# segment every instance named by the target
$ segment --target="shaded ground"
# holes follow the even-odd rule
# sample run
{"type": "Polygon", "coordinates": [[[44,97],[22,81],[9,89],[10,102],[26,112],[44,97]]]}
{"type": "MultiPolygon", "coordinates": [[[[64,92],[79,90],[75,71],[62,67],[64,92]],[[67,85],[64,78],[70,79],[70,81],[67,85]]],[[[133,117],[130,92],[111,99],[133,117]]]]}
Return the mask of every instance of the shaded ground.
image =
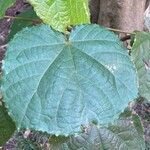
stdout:
{"type": "MultiPolygon", "coordinates": [[[[141,118],[145,131],[145,138],[147,142],[150,143],[150,103],[146,102],[139,102],[134,105],[133,108],[136,113],[138,113],[141,118]]],[[[10,26],[13,20],[11,19],[2,19],[4,20],[0,20],[0,71],[1,69],[1,62],[4,57],[5,52],[7,44],[7,37],[9,33],[10,29],[10,26]]],[[[25,0],[18,0],[15,6],[11,7],[7,12],[6,14],[10,16],[14,16],[18,14],[24,10],[29,8],[30,7],[29,4],[26,3],[25,0]]],[[[4,149],[5,150],[11,150],[14,148],[10,147],[10,145],[10,143],[8,147],[7,145],[4,149]]],[[[15,145],[15,141],[13,141],[11,140],[12,143],[11,144],[14,145],[15,145]]],[[[150,144],[149,144],[149,148],[146,149],[149,150],[150,150],[150,144]]],[[[22,136],[24,133],[23,131],[22,136]]],[[[33,134],[32,135],[33,137],[33,134]]]]}

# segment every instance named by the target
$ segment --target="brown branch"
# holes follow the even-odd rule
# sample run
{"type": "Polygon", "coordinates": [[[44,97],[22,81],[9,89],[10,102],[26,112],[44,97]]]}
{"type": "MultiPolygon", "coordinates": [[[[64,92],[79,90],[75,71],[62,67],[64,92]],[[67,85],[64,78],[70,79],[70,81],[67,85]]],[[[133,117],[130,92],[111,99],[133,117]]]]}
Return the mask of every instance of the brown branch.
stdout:
{"type": "Polygon", "coordinates": [[[5,15],[4,18],[11,19],[17,19],[21,20],[30,21],[37,22],[35,21],[40,22],[42,21],[39,19],[34,19],[21,17],[15,16],[9,16],[5,15]]]}
{"type": "MultiPolygon", "coordinates": [[[[4,18],[14,19],[18,19],[22,20],[31,21],[39,23],[43,22],[42,21],[41,19],[36,19],[26,18],[15,16],[4,16],[4,18]]],[[[123,33],[130,34],[131,35],[132,34],[136,34],[133,32],[125,31],[117,29],[111,28],[106,28],[109,30],[115,32],[123,33]]]]}
{"type": "Polygon", "coordinates": [[[106,28],[109,30],[115,32],[123,33],[132,35],[136,33],[133,32],[125,31],[117,29],[111,28],[106,28]]]}

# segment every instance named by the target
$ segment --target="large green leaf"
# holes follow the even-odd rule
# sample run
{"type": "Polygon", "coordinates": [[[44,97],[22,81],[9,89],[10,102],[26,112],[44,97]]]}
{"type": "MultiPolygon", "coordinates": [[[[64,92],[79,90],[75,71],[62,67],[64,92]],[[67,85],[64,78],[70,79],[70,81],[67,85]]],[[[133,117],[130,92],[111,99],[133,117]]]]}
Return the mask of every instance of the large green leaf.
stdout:
{"type": "Polygon", "coordinates": [[[33,6],[38,16],[46,23],[50,25],[55,29],[59,31],[64,32],[68,26],[72,25],[76,25],[86,23],[90,23],[90,18],[88,6],[88,0],[28,0],[33,6]]]}
{"type": "Polygon", "coordinates": [[[4,17],[6,10],[16,2],[16,0],[0,0],[0,19],[4,17]]]}
{"type": "Polygon", "coordinates": [[[31,10],[27,10],[19,14],[18,17],[24,18],[22,19],[14,19],[13,23],[12,23],[8,39],[9,42],[11,38],[12,39],[15,34],[24,28],[29,26],[33,26],[37,21],[38,18],[36,14],[33,9],[29,9],[31,10]]]}
{"type": "Polygon", "coordinates": [[[93,122],[104,124],[114,120],[127,105],[129,101],[133,100],[137,95],[137,83],[135,69],[129,57],[126,49],[122,45],[116,35],[97,25],[82,25],[75,28],[71,33],[69,39],[59,32],[54,31],[46,25],[41,25],[29,29],[27,28],[15,36],[13,40],[10,42],[3,65],[4,74],[3,75],[2,88],[4,95],[4,99],[7,106],[13,119],[16,121],[18,128],[32,128],[38,130],[45,131],[52,134],[61,135],[66,135],[75,133],[80,131],[80,126],[93,122]]]}
{"type": "Polygon", "coordinates": [[[14,123],[8,115],[7,111],[6,110],[3,106],[0,105],[0,146],[1,146],[7,142],[7,141],[11,136],[13,134],[15,130],[15,125],[14,123]]]}
{"type": "Polygon", "coordinates": [[[136,121],[139,123],[133,124],[135,120],[134,118],[123,118],[118,120],[113,123],[115,124],[110,124],[107,128],[105,127],[101,127],[99,128],[95,126],[89,126],[83,134],[77,136],[73,136],[68,139],[67,138],[65,142],[63,138],[56,137],[58,138],[51,140],[50,138],[50,149],[53,150],[145,150],[145,144],[144,135],[139,118],[136,116],[136,121]],[[137,129],[138,127],[141,131],[139,133],[137,129]]]}
{"type": "Polygon", "coordinates": [[[132,50],[132,56],[137,69],[139,80],[139,91],[141,96],[146,98],[146,99],[150,100],[150,33],[140,32],[138,33],[137,33],[135,37],[135,41],[132,50]]]}

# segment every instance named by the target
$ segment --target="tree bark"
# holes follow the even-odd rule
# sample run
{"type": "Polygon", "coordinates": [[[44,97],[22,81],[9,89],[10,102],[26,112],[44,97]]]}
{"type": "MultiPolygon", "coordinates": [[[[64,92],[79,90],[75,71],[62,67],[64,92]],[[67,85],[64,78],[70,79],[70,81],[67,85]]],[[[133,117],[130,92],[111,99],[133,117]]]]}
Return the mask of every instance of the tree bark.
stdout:
{"type": "Polygon", "coordinates": [[[100,0],[89,0],[89,5],[91,16],[91,22],[93,23],[97,23],[98,22],[99,14],[100,4],[100,0]]]}
{"type": "Polygon", "coordinates": [[[142,30],[143,30],[144,24],[144,13],[146,5],[146,1],[150,1],[148,0],[90,0],[90,2],[91,18],[92,22],[96,22],[106,27],[110,27],[127,31],[142,30]],[[98,6],[99,4],[99,8],[98,6]],[[97,18],[97,22],[96,20],[97,18]]]}

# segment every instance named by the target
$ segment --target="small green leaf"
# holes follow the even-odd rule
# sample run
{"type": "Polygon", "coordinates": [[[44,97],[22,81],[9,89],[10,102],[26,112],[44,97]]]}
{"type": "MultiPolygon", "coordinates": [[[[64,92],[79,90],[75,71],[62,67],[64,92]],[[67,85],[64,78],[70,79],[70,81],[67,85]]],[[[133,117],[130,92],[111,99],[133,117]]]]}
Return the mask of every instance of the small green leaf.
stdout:
{"type": "Polygon", "coordinates": [[[16,0],[0,0],[0,19],[4,17],[6,10],[16,2],[16,0]]]}
{"type": "Polygon", "coordinates": [[[144,129],[141,123],[141,122],[140,118],[136,115],[132,115],[132,119],[135,127],[139,134],[144,135],[144,129]]]}
{"type": "Polygon", "coordinates": [[[132,113],[132,112],[128,106],[127,108],[125,108],[124,112],[122,112],[119,116],[120,118],[124,118],[131,117],[132,113]]]}
{"type": "Polygon", "coordinates": [[[38,16],[46,23],[50,25],[56,30],[63,32],[66,30],[68,26],[81,24],[86,23],[90,23],[90,18],[88,6],[88,0],[28,0],[33,6],[38,16]]]}
{"type": "Polygon", "coordinates": [[[8,41],[10,41],[10,39],[12,39],[15,34],[24,28],[29,26],[33,26],[36,22],[36,19],[39,19],[33,9],[29,9],[31,10],[27,10],[19,14],[18,17],[24,18],[22,19],[15,19],[12,24],[11,27],[10,32],[8,37],[8,41]]]}
{"type": "Polygon", "coordinates": [[[68,147],[66,143],[70,141],[70,137],[58,136],[59,137],[55,136],[51,136],[49,139],[49,144],[50,144],[49,148],[52,150],[69,150],[68,147]]]}
{"type": "Polygon", "coordinates": [[[140,135],[144,135],[144,129],[141,123],[141,121],[138,115],[133,114],[133,113],[128,106],[127,108],[125,108],[124,112],[120,114],[119,118],[122,119],[130,118],[131,119],[132,117],[132,121],[136,130],[137,130],[140,135]]]}
{"type": "Polygon", "coordinates": [[[135,37],[135,41],[132,49],[132,53],[131,54],[135,64],[137,71],[139,79],[139,92],[141,96],[146,98],[146,99],[150,100],[150,33],[142,32],[138,32],[135,37]]]}
{"type": "Polygon", "coordinates": [[[31,128],[42,131],[46,131],[50,134],[61,135],[65,135],[81,132],[81,125],[86,125],[90,122],[95,122],[98,124],[106,124],[116,119],[128,104],[128,102],[136,98],[138,92],[137,87],[137,82],[135,69],[126,50],[122,45],[116,35],[97,25],[84,25],[78,26],[72,31],[68,40],[64,35],[59,32],[57,32],[45,25],[41,25],[29,29],[25,29],[15,36],[13,40],[10,42],[3,65],[4,72],[2,82],[2,88],[4,95],[4,100],[11,113],[12,118],[16,121],[18,128],[31,128]]]}
{"type": "Polygon", "coordinates": [[[15,125],[14,123],[8,115],[6,109],[2,106],[0,104],[0,146],[1,146],[6,143],[14,132],[15,130],[15,125]]]}

